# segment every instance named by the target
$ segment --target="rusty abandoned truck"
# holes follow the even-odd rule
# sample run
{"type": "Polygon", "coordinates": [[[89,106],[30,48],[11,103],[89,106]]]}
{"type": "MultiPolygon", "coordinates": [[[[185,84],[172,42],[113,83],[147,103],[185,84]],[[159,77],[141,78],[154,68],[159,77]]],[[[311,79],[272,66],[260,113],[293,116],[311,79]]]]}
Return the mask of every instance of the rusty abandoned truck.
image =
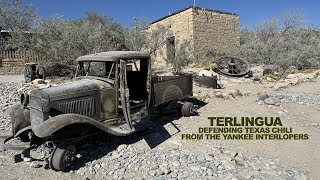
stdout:
{"type": "Polygon", "coordinates": [[[76,151],[74,143],[66,140],[70,136],[77,136],[79,140],[87,131],[87,127],[93,127],[101,129],[103,131],[116,136],[125,136],[146,128],[150,125],[150,116],[155,112],[160,112],[179,107],[183,116],[189,116],[195,113],[196,107],[194,104],[185,100],[192,95],[193,85],[192,75],[168,76],[153,76],[151,73],[151,59],[148,53],[132,51],[111,51],[82,56],[77,59],[77,67],[75,81],[61,85],[53,87],[32,90],[29,94],[21,94],[21,103],[13,106],[10,115],[12,122],[12,130],[14,137],[19,137],[25,141],[30,141],[34,137],[53,144],[49,164],[52,169],[59,170],[64,170],[69,167],[75,158],[76,151]]]}

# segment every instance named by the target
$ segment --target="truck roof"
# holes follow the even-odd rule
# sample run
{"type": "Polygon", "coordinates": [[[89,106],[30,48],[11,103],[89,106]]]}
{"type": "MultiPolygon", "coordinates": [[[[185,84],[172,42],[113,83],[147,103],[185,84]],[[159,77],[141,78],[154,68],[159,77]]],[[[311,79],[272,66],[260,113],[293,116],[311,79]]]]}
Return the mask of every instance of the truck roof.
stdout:
{"type": "Polygon", "coordinates": [[[111,51],[107,52],[103,52],[81,56],[76,59],[76,61],[114,61],[120,59],[126,60],[129,59],[148,59],[150,58],[150,54],[146,52],[136,51],[111,51]]]}

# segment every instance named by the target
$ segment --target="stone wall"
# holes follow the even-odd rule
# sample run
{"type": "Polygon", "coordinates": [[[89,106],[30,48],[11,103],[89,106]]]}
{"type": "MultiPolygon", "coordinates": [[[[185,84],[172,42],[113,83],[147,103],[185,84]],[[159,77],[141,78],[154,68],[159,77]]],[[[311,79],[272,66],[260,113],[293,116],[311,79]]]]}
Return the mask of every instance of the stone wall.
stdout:
{"type": "MultiPolygon", "coordinates": [[[[176,42],[181,42],[185,39],[189,40],[195,45],[196,51],[198,48],[202,55],[212,54],[236,54],[239,52],[240,44],[239,19],[238,15],[216,11],[209,10],[196,7],[191,7],[176,13],[163,18],[151,24],[147,31],[151,32],[154,29],[159,25],[170,27],[170,29],[175,35],[176,42]]],[[[158,50],[155,57],[153,57],[155,61],[154,65],[158,67],[165,66],[166,64],[165,57],[166,59],[166,47],[165,42],[162,47],[159,51],[158,50]]],[[[176,48],[178,45],[176,43],[176,48]]]]}
{"type": "MultiPolygon", "coordinates": [[[[161,25],[162,26],[169,27],[171,31],[170,34],[174,34],[176,42],[180,42],[186,39],[192,40],[193,38],[193,20],[192,22],[193,16],[192,9],[188,9],[186,10],[163,19],[150,25],[147,31],[151,32],[153,30],[157,28],[157,26],[161,25]]],[[[155,58],[154,65],[158,67],[165,66],[166,64],[165,57],[166,59],[166,43],[165,45],[166,38],[162,41],[164,42],[162,46],[158,52],[157,50],[156,57],[151,58],[155,58]]]]}
{"type": "Polygon", "coordinates": [[[207,10],[197,9],[193,9],[194,14],[193,18],[194,30],[193,29],[194,35],[194,43],[199,45],[201,47],[206,49],[204,53],[215,54],[236,54],[239,52],[240,44],[239,19],[237,15],[227,13],[223,13],[207,10]]]}
{"type": "Polygon", "coordinates": [[[33,51],[0,51],[0,75],[5,75],[20,74],[24,73],[24,71],[25,63],[29,63],[31,62],[35,63],[39,63],[47,62],[46,57],[40,55],[33,51]]]}
{"type": "Polygon", "coordinates": [[[15,60],[9,59],[0,59],[0,75],[5,75],[22,74],[24,71],[24,67],[25,61],[22,59],[13,59],[15,60]]]}

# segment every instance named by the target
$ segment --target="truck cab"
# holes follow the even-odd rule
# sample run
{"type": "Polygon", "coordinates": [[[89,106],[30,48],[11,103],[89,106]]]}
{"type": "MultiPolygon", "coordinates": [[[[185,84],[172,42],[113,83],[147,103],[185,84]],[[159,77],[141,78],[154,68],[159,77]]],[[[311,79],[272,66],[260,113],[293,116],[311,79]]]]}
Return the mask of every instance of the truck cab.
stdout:
{"type": "Polygon", "coordinates": [[[82,56],[76,59],[77,65],[74,81],[56,86],[40,89],[34,89],[28,94],[21,95],[22,102],[13,106],[10,114],[12,123],[12,127],[14,137],[24,137],[25,132],[29,132],[28,137],[35,137],[41,139],[45,142],[49,141],[55,144],[51,161],[52,169],[62,170],[69,166],[65,159],[73,159],[75,148],[70,142],[66,142],[66,139],[82,139],[88,128],[98,128],[107,133],[117,136],[123,136],[128,135],[154,125],[150,118],[157,108],[164,110],[177,107],[181,108],[182,115],[189,116],[195,112],[196,107],[190,102],[184,100],[192,95],[192,75],[168,76],[152,76],[150,56],[148,53],[133,51],[110,51],[82,56]],[[69,154],[71,157],[64,157],[65,153],[69,154]]]}
{"type": "Polygon", "coordinates": [[[149,113],[150,87],[151,82],[150,73],[150,57],[148,53],[138,52],[114,51],[116,52],[106,52],[93,54],[79,57],[76,61],[78,63],[74,82],[55,87],[33,90],[30,94],[30,114],[31,126],[33,130],[38,137],[47,137],[62,128],[69,125],[79,123],[91,124],[114,135],[127,135],[135,131],[135,124],[148,117],[149,113]],[[35,102],[43,102],[48,102],[40,104],[35,102]]]}

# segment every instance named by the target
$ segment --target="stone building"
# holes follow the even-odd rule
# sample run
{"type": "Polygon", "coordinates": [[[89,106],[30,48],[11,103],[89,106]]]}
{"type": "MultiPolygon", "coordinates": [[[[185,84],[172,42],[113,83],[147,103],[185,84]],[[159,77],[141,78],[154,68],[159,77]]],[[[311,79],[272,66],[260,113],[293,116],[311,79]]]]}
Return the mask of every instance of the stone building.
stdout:
{"type": "MultiPolygon", "coordinates": [[[[155,21],[148,27],[147,31],[151,31],[161,25],[170,28],[170,31],[167,36],[162,51],[167,51],[178,46],[177,42],[181,42],[185,39],[190,40],[196,50],[201,48],[202,57],[208,57],[213,55],[228,54],[235,54],[239,52],[240,43],[239,22],[239,17],[237,14],[213,10],[196,7],[190,7],[171,14],[155,21]]],[[[155,64],[161,66],[166,64],[164,59],[168,56],[168,53],[161,53],[161,55],[155,57],[155,64]]]]}

